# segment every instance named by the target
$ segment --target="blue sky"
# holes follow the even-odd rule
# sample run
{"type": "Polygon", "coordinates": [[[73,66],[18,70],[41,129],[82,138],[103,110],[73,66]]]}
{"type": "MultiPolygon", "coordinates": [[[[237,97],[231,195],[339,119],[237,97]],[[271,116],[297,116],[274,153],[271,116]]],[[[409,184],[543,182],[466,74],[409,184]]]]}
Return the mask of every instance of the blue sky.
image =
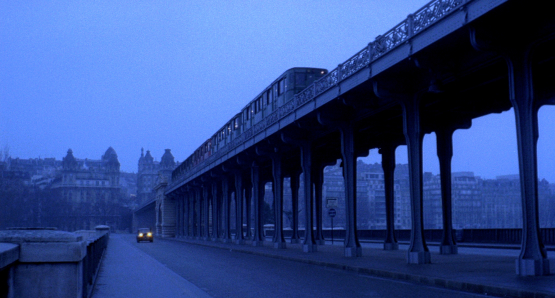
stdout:
{"type": "MultiPolygon", "coordinates": [[[[178,161],[182,161],[266,86],[288,68],[300,66],[334,68],[365,46],[378,35],[384,33],[427,2],[422,0],[356,1],[57,1],[0,1],[0,147],[9,146],[11,155],[19,158],[48,157],[62,158],[70,147],[78,158],[99,158],[110,145],[116,149],[123,171],[136,171],[141,147],[150,150],[158,161],[166,148],[170,148],[178,161]]],[[[511,112],[476,119],[471,130],[455,132],[453,171],[473,171],[478,175],[489,178],[499,175],[518,173],[514,116],[511,112]]],[[[545,108],[540,111],[539,175],[555,183],[555,161],[552,157],[555,109],[545,108]]],[[[425,137],[424,171],[438,172],[434,135],[425,137]]],[[[398,162],[406,162],[406,151],[398,149],[398,162]]],[[[379,155],[373,150],[366,161],[379,161],[379,155]]]]}

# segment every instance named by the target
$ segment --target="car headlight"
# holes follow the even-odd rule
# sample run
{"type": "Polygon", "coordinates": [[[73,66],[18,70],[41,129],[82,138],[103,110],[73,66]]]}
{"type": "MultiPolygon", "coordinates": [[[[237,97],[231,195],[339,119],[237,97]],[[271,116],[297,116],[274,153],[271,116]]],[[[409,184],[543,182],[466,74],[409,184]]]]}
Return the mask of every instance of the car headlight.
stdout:
{"type": "Polygon", "coordinates": [[[139,237],[143,237],[143,233],[139,233],[139,237]]]}
{"type": "Polygon", "coordinates": [[[150,232],[146,235],[149,237],[153,236],[152,235],[152,233],[150,232]]]}

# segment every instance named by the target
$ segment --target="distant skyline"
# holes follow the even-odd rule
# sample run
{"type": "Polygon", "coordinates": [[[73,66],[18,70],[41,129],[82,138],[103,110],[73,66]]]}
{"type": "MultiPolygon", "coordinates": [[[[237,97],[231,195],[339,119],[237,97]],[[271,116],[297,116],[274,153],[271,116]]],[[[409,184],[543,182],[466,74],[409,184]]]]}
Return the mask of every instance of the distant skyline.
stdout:
{"type": "MultiPolygon", "coordinates": [[[[70,147],[77,158],[99,159],[110,145],[116,150],[123,171],[136,172],[141,148],[148,150],[159,161],[166,148],[170,148],[177,161],[183,161],[204,141],[210,137],[264,88],[287,69],[298,66],[334,68],[428,2],[423,0],[359,1],[291,1],[270,2],[244,1],[239,5],[221,0],[198,2],[189,1],[139,2],[129,0],[82,2],[67,1],[37,2],[0,0],[0,149],[8,144],[12,157],[28,158],[51,157],[62,159],[70,147]]],[[[484,178],[518,173],[518,164],[513,110],[476,119],[471,129],[458,131],[454,135],[453,171],[471,171],[484,178]]],[[[538,148],[538,177],[555,183],[555,107],[545,107],[540,110],[540,136],[538,148]]],[[[425,136],[424,151],[424,171],[439,173],[436,151],[434,134],[425,136]]],[[[397,149],[397,163],[407,163],[406,148],[397,149]]],[[[365,162],[380,162],[380,156],[373,149],[365,162]]]]}

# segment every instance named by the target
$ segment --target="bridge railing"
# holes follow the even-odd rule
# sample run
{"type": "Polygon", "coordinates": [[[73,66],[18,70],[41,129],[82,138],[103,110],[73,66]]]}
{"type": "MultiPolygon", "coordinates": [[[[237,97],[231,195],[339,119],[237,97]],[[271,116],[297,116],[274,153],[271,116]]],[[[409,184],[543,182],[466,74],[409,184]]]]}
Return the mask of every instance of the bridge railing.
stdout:
{"type": "Polygon", "coordinates": [[[473,0],[433,0],[428,3],[404,20],[382,35],[377,36],[373,42],[343,63],[293,97],[289,102],[285,103],[277,110],[267,116],[248,130],[244,132],[204,161],[188,169],[178,167],[174,172],[173,179],[168,188],[169,193],[179,184],[192,178],[201,170],[218,159],[252,138],[259,132],[282,119],[312,99],[337,85],[341,82],[374,62],[394,49],[410,41],[412,37],[441,20],[473,0]]]}
{"type": "Polygon", "coordinates": [[[90,297],[100,264],[102,256],[106,249],[109,237],[109,227],[101,226],[92,231],[78,231],[73,233],[56,230],[52,228],[20,228],[0,231],[0,297],[90,297]],[[37,278],[42,282],[37,284],[37,278]]]}
{"type": "Polygon", "coordinates": [[[105,226],[96,226],[95,230],[77,231],[75,233],[82,235],[87,243],[86,250],[86,255],[83,259],[83,293],[82,298],[91,297],[94,285],[100,266],[102,257],[107,247],[110,232],[109,231],[109,227],[105,226]]]}
{"type": "MultiPolygon", "coordinates": [[[[500,229],[457,229],[453,231],[455,240],[460,243],[479,243],[502,244],[521,244],[522,234],[522,229],[515,228],[509,229],[498,228],[500,229]]],[[[386,237],[386,230],[358,230],[357,234],[360,240],[384,240],[386,237]]],[[[555,245],[555,228],[542,228],[540,231],[544,245],[555,245]]],[[[442,240],[443,230],[439,229],[428,229],[424,231],[425,240],[431,242],[439,242],[442,240]]],[[[394,230],[396,238],[400,241],[410,241],[411,230],[405,229],[394,230]]],[[[334,230],[334,238],[341,239],[345,237],[345,231],[342,227],[334,230]]],[[[327,229],[323,230],[324,239],[331,239],[331,230],[327,229]]],[[[267,229],[265,236],[273,236],[275,230],[271,229],[267,229]]],[[[286,229],[284,232],[285,237],[290,237],[293,231],[286,229]]],[[[300,228],[299,233],[302,238],[304,235],[304,230],[300,228]]]]}

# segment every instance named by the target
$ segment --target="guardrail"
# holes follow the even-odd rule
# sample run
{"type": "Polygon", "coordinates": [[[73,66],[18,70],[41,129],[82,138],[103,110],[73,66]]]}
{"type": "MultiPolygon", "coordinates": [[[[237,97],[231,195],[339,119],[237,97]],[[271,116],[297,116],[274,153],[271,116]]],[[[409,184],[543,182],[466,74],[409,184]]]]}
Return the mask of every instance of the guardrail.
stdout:
{"type": "Polygon", "coordinates": [[[109,236],[109,227],[105,226],[97,226],[94,231],[80,231],[74,232],[82,235],[87,242],[86,256],[83,259],[83,298],[91,297],[92,292],[100,266],[102,257],[107,247],[109,236]]]}
{"type": "MultiPolygon", "coordinates": [[[[456,229],[453,231],[456,241],[462,243],[520,244],[522,237],[522,229],[513,228],[515,229],[456,229]]],[[[384,240],[386,236],[386,230],[358,230],[357,235],[360,240],[384,240]]],[[[540,232],[543,244],[548,245],[555,245],[555,228],[541,228],[540,232]]],[[[424,230],[425,241],[436,242],[442,241],[443,230],[439,229],[424,230]]],[[[405,229],[400,230],[395,230],[395,235],[398,241],[409,241],[411,230],[405,229]]],[[[345,229],[336,229],[333,230],[334,238],[345,238],[345,229]]],[[[327,239],[331,239],[331,230],[325,228],[322,235],[327,239]]],[[[273,236],[274,230],[269,228],[266,232],[266,236],[273,236]]],[[[284,235],[289,238],[293,232],[290,230],[284,230],[284,235]]],[[[304,237],[304,229],[299,229],[299,236],[304,237]]]]}

